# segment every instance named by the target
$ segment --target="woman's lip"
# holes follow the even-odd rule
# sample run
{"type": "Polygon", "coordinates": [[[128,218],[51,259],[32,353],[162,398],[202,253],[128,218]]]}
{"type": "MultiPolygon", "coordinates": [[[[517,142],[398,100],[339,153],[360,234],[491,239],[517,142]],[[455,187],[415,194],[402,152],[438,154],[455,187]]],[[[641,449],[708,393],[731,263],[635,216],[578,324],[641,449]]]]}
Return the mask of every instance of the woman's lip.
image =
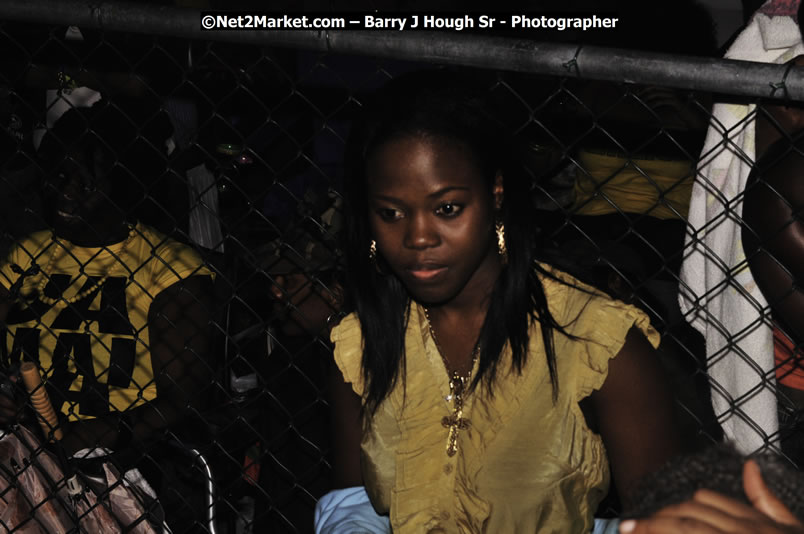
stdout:
{"type": "Polygon", "coordinates": [[[429,267],[425,268],[417,268],[409,269],[409,273],[415,278],[421,281],[428,281],[438,276],[448,269],[445,267],[429,267]]]}

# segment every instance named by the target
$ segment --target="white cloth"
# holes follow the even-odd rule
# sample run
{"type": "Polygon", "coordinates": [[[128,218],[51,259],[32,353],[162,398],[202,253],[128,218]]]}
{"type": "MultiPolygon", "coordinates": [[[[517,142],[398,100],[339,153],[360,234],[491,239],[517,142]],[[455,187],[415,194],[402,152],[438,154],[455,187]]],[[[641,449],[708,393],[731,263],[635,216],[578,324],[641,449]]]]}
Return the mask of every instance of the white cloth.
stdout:
{"type": "MultiPolygon", "coordinates": [[[[767,303],[751,275],[741,241],[742,194],[755,157],[755,105],[716,104],[700,160],[690,205],[685,260],[682,266],[680,305],[688,321],[705,336],[709,375],[713,383],[712,394],[713,406],[726,434],[742,453],[751,453],[775,441],[778,428],[775,393],[768,383],[775,384],[773,345],[767,303]]],[[[798,28],[792,17],[769,17],[758,12],[736,40],[724,57],[770,63],[783,63],[804,52],[798,28]]]]}
{"type": "Polygon", "coordinates": [[[46,129],[52,129],[58,119],[65,113],[71,109],[76,108],[89,108],[102,99],[100,92],[84,86],[66,90],[46,90],[46,129]]]}
{"type": "MultiPolygon", "coordinates": [[[[123,481],[125,485],[136,487],[146,495],[154,499],[158,499],[154,490],[137,468],[132,468],[123,474],[123,481]]],[[[101,458],[106,457],[112,454],[111,450],[106,448],[99,447],[95,448],[88,448],[82,449],[73,454],[71,458],[78,459],[84,459],[101,458]]]]}
{"type": "Polygon", "coordinates": [[[223,253],[224,249],[224,240],[220,220],[218,191],[214,176],[204,163],[190,169],[186,173],[190,206],[189,225],[189,234],[192,241],[200,246],[223,253]]]}
{"type": "Polygon", "coordinates": [[[32,136],[33,146],[38,150],[45,133],[54,126],[57,120],[67,111],[73,108],[88,108],[92,106],[101,99],[101,94],[97,91],[83,86],[68,90],[47,90],[45,95],[46,115],[46,123],[37,125],[34,129],[32,136]]]}

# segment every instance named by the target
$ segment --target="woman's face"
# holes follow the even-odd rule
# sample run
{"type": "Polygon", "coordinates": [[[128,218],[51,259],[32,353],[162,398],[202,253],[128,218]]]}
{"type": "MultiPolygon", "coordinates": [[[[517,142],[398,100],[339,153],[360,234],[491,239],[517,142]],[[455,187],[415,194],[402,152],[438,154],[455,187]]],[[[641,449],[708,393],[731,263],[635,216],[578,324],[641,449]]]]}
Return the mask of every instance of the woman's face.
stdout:
{"type": "Polygon", "coordinates": [[[372,238],[376,239],[378,251],[415,300],[431,305],[448,303],[458,299],[484,298],[489,293],[501,269],[494,238],[495,202],[501,202],[502,187],[500,178],[493,191],[474,161],[461,145],[437,139],[412,136],[391,141],[379,147],[367,161],[368,214],[372,238]]]}

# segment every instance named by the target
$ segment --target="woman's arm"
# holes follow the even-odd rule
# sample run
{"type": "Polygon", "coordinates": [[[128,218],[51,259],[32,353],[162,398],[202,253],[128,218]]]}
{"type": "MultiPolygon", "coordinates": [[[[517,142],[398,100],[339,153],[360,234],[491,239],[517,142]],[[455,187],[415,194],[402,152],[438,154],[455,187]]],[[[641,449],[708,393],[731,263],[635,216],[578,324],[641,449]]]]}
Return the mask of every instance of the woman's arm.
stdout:
{"type": "Polygon", "coordinates": [[[342,374],[333,362],[330,374],[331,438],[333,453],[333,488],[342,488],[363,486],[362,475],[360,467],[360,446],[362,435],[361,412],[361,399],[352,389],[350,384],[345,382],[342,374]]]}
{"type": "Polygon", "coordinates": [[[363,484],[360,466],[360,444],[362,436],[361,399],[352,389],[350,384],[345,382],[340,370],[333,363],[330,375],[330,395],[332,444],[333,452],[333,485],[335,489],[322,497],[316,505],[314,524],[316,534],[350,534],[356,532],[369,532],[379,534],[391,533],[388,515],[378,515],[372,505],[363,484]]]}
{"type": "Polygon", "coordinates": [[[636,328],[632,328],[627,335],[626,341],[616,357],[610,361],[608,377],[600,390],[593,393],[591,397],[602,437],[605,443],[612,469],[614,481],[623,504],[628,502],[630,491],[643,476],[657,469],[681,450],[681,438],[676,416],[674,401],[655,351],[642,334],[636,328]]]}

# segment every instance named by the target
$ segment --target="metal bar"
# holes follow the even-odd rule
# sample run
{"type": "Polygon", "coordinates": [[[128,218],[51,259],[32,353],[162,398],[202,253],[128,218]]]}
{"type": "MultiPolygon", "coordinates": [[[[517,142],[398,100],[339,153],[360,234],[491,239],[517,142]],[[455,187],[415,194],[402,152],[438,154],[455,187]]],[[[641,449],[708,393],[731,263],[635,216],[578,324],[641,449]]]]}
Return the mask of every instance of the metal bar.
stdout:
{"type": "Polygon", "coordinates": [[[84,0],[14,0],[0,3],[0,20],[79,26],[100,29],[214,41],[222,41],[363,55],[421,62],[446,64],[588,79],[628,82],[743,96],[804,101],[804,68],[781,65],[718,59],[674,56],[636,51],[556,43],[544,43],[519,39],[455,33],[372,31],[286,31],[250,30],[206,31],[201,29],[199,10],[114,1],[95,3],[84,0]]]}
{"type": "Polygon", "coordinates": [[[217,534],[217,523],[215,481],[211,467],[205,456],[198,450],[194,448],[188,448],[187,452],[195,458],[203,470],[206,478],[206,500],[207,522],[207,528],[208,534],[217,534]]]}

